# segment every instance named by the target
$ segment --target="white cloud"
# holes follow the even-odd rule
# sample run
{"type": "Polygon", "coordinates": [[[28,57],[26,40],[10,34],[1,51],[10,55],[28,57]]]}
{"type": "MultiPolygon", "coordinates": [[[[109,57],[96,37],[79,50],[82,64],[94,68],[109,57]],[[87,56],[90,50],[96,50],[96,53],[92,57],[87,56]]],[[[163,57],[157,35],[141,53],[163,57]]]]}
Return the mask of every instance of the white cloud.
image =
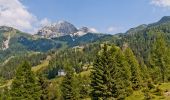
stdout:
{"type": "Polygon", "coordinates": [[[107,31],[110,33],[116,33],[121,32],[121,27],[120,27],[111,26],[107,28],[107,31]]]}
{"type": "Polygon", "coordinates": [[[97,29],[93,28],[89,28],[90,31],[94,33],[97,33],[98,32],[97,29]]]}
{"type": "Polygon", "coordinates": [[[37,17],[28,11],[24,5],[18,0],[0,0],[0,26],[6,25],[4,26],[10,26],[18,29],[23,31],[30,32],[34,32],[39,27],[43,24],[45,24],[49,21],[46,19],[42,20],[42,21],[37,19],[37,17]]]}
{"type": "Polygon", "coordinates": [[[40,21],[40,26],[45,26],[51,24],[51,20],[50,22],[47,18],[44,18],[44,19],[40,21]]]}
{"type": "Polygon", "coordinates": [[[108,30],[108,32],[112,32],[117,29],[114,27],[110,27],[106,30],[108,30]]]}
{"type": "Polygon", "coordinates": [[[151,4],[152,4],[159,7],[170,8],[170,0],[151,0],[151,4]]]}

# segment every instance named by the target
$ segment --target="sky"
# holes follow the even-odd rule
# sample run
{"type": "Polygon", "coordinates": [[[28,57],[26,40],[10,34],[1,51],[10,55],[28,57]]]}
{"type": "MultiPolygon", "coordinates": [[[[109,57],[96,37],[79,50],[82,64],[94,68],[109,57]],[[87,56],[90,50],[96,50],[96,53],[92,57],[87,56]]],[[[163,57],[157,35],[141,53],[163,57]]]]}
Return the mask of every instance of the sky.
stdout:
{"type": "Polygon", "coordinates": [[[33,34],[37,32],[37,30],[46,25],[62,20],[68,21],[74,25],[78,28],[85,26],[95,29],[99,32],[113,34],[121,32],[125,32],[130,28],[136,27],[137,26],[141,24],[147,24],[155,22],[161,19],[161,17],[166,16],[170,16],[170,0],[0,0],[0,26],[4,25],[13,27],[25,32],[29,32],[29,33],[33,34]]]}

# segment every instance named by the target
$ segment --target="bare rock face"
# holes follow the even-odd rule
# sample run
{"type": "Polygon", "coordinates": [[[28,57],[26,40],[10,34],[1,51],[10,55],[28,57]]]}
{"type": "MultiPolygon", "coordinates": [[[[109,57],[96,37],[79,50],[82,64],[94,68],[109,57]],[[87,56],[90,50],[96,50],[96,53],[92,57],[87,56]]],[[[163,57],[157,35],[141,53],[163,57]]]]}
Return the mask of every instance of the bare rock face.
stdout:
{"type": "Polygon", "coordinates": [[[68,22],[64,21],[60,21],[57,23],[55,23],[51,25],[43,27],[41,30],[39,30],[37,34],[43,37],[50,38],[63,36],[73,34],[77,32],[78,30],[75,26],[68,22]]]}
{"type": "Polygon", "coordinates": [[[93,28],[83,27],[78,29],[72,24],[68,22],[64,21],[60,21],[56,23],[54,23],[54,24],[43,27],[42,29],[38,31],[37,35],[41,36],[42,37],[49,38],[53,38],[67,35],[74,36],[82,36],[88,33],[95,33],[93,28]]]}
{"type": "Polygon", "coordinates": [[[1,49],[2,47],[2,50],[5,50],[9,48],[10,35],[3,41],[2,45],[1,49]]]}
{"type": "Polygon", "coordinates": [[[6,26],[0,26],[0,31],[6,31],[4,32],[12,31],[14,28],[6,26]]]}

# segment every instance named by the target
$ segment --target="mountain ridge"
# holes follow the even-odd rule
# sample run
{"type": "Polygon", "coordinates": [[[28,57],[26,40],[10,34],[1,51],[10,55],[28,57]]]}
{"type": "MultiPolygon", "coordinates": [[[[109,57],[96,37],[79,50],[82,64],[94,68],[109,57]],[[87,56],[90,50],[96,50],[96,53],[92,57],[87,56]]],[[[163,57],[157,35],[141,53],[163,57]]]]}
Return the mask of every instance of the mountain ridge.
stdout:
{"type": "Polygon", "coordinates": [[[94,31],[87,27],[76,28],[74,25],[66,21],[59,21],[56,23],[52,23],[54,24],[44,26],[42,29],[38,30],[37,34],[36,35],[47,38],[53,38],[62,36],[69,35],[76,36],[74,35],[78,36],[81,36],[85,34],[90,32],[93,33],[94,33],[94,31]]]}
{"type": "MultiPolygon", "coordinates": [[[[118,44],[123,44],[118,40],[124,39],[125,36],[133,37],[134,36],[139,34],[137,33],[142,33],[145,37],[146,33],[145,30],[156,27],[160,25],[168,24],[170,25],[170,17],[164,16],[166,17],[162,17],[162,19],[154,24],[150,24],[146,25],[144,24],[137,27],[129,30],[125,33],[121,33],[117,35],[112,35],[96,33],[92,33],[88,27],[85,27],[77,29],[76,32],[81,32],[83,33],[66,34],[62,36],[48,38],[35,35],[33,35],[23,32],[11,27],[4,26],[0,26],[0,53],[1,53],[0,57],[0,61],[2,61],[7,58],[14,55],[20,55],[23,53],[28,52],[26,53],[33,52],[47,52],[47,51],[55,49],[56,50],[61,49],[66,47],[66,48],[75,46],[82,45],[95,42],[96,41],[111,41],[108,39],[111,39],[113,41],[118,41],[118,44]],[[166,20],[164,21],[162,21],[161,20],[162,20],[166,20]]],[[[168,26],[165,27],[167,31],[170,28],[166,28],[166,27],[170,27],[168,26]]],[[[59,22],[60,24],[64,22],[59,22]]]]}

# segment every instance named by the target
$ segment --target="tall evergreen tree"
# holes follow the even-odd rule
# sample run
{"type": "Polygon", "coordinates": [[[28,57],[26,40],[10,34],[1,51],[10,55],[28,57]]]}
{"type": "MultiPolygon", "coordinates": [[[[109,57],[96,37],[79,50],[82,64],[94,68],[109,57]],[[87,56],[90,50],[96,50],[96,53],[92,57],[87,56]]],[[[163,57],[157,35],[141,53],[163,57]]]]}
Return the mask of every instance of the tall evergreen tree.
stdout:
{"type": "Polygon", "coordinates": [[[111,65],[112,61],[109,55],[111,55],[108,52],[108,48],[106,44],[105,44],[102,50],[101,50],[99,55],[97,55],[96,59],[93,65],[93,69],[91,77],[92,79],[91,85],[93,89],[92,94],[92,98],[97,100],[98,99],[107,99],[113,97],[113,89],[112,89],[114,82],[113,84],[113,79],[111,77],[111,73],[112,69],[113,69],[111,65]]]}
{"type": "Polygon", "coordinates": [[[69,70],[68,72],[67,70],[67,73],[63,80],[62,85],[61,89],[62,87],[62,96],[64,100],[78,100],[79,96],[78,98],[78,91],[76,91],[76,85],[74,83],[75,78],[74,80],[74,75],[73,71],[69,70]]]}
{"type": "MultiPolygon", "coordinates": [[[[151,81],[151,78],[149,74],[149,69],[148,68],[142,59],[140,59],[140,64],[139,62],[141,73],[143,83],[147,83],[149,81],[151,81]]],[[[144,85],[145,84],[143,84],[143,85],[144,85]]]]}
{"type": "Polygon", "coordinates": [[[132,88],[135,90],[140,89],[140,88],[142,84],[142,79],[140,75],[141,75],[141,72],[139,67],[139,63],[136,59],[136,58],[133,53],[131,49],[130,48],[126,48],[124,52],[126,59],[130,67],[131,73],[131,75],[130,80],[132,84],[132,88]]]}
{"type": "Polygon", "coordinates": [[[50,99],[49,92],[48,87],[49,89],[49,83],[47,79],[41,75],[39,77],[39,81],[40,87],[42,92],[41,93],[40,99],[43,100],[49,100],[50,99]]]}
{"type": "Polygon", "coordinates": [[[78,78],[79,84],[78,82],[79,88],[79,93],[80,91],[79,95],[80,93],[80,98],[83,99],[88,98],[90,93],[90,85],[89,87],[90,83],[90,79],[89,76],[85,75],[86,76],[82,75],[84,76],[79,75],[78,78]]]}
{"type": "Polygon", "coordinates": [[[154,43],[151,51],[149,56],[150,58],[150,64],[152,68],[152,79],[153,77],[154,81],[158,81],[161,82],[159,81],[165,82],[167,78],[167,72],[168,70],[166,69],[169,69],[169,52],[167,46],[167,45],[163,36],[161,33],[157,33],[159,34],[157,35],[155,43],[154,43]]]}
{"type": "Polygon", "coordinates": [[[131,94],[132,94],[132,86],[130,80],[131,73],[130,70],[129,64],[127,62],[123,53],[119,48],[117,52],[114,57],[115,63],[113,67],[115,68],[115,72],[112,75],[114,79],[114,82],[116,89],[113,90],[117,90],[115,92],[115,97],[119,99],[123,99],[127,96],[131,94]]]}
{"type": "Polygon", "coordinates": [[[130,89],[131,91],[131,85],[129,80],[130,78],[130,73],[128,70],[128,65],[120,49],[114,46],[110,47],[109,47],[105,44],[102,50],[100,51],[98,56],[97,56],[93,66],[93,70],[91,75],[92,97],[92,98],[97,100],[100,99],[114,99],[112,98],[122,99],[126,97],[129,91],[130,89]]]}
{"type": "Polygon", "coordinates": [[[37,82],[35,76],[31,70],[31,67],[29,63],[28,62],[24,62],[18,69],[16,72],[16,76],[13,81],[12,84],[11,91],[11,95],[13,100],[39,100],[40,98],[40,92],[41,92],[37,82]]]}

